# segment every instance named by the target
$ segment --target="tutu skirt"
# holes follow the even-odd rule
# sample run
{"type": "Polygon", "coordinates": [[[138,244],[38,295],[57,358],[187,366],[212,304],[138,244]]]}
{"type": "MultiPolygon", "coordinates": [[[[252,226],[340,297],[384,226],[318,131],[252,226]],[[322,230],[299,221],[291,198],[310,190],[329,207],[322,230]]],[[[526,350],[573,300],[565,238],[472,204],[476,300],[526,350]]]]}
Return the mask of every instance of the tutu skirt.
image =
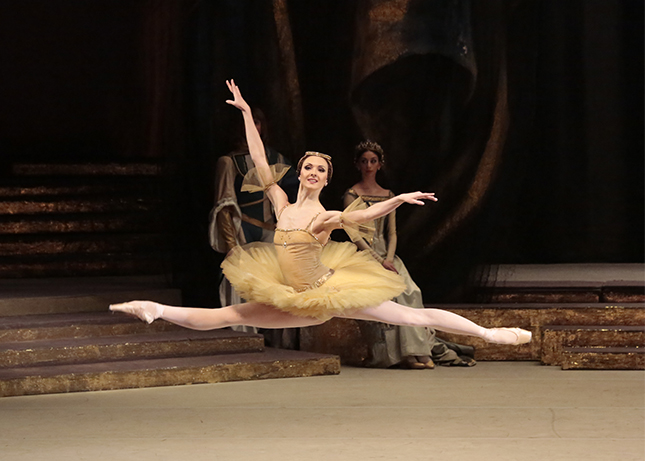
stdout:
{"type": "Polygon", "coordinates": [[[242,298],[248,301],[258,302],[271,305],[280,310],[302,317],[313,317],[324,320],[364,308],[378,305],[397,296],[406,289],[405,283],[399,275],[386,269],[367,252],[358,251],[354,244],[347,242],[330,242],[322,249],[321,262],[326,266],[334,270],[334,274],[320,286],[300,292],[285,284],[283,274],[277,259],[275,245],[270,243],[255,242],[241,247],[234,247],[221,265],[224,274],[242,298]]]}

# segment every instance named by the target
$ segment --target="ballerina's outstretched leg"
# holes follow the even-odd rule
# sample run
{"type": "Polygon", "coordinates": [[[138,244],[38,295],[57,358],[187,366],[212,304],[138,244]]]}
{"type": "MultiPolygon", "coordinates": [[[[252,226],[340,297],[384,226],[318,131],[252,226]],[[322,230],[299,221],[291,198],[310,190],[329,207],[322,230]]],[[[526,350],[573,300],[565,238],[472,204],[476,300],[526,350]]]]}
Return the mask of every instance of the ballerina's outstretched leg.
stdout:
{"type": "MultiPolygon", "coordinates": [[[[184,327],[197,330],[207,330],[239,325],[252,326],[262,328],[293,328],[317,325],[325,322],[316,318],[296,316],[279,310],[272,306],[259,303],[243,303],[216,309],[193,308],[168,306],[149,301],[131,301],[131,302],[109,306],[111,310],[133,315],[149,323],[160,318],[184,327]]],[[[355,311],[342,317],[355,319],[376,321],[405,326],[424,326],[451,333],[475,336],[492,343],[517,345],[527,343],[531,340],[531,332],[517,328],[484,328],[465,318],[445,310],[435,309],[417,309],[406,307],[391,301],[386,301],[380,305],[355,311]]]]}
{"type": "Polygon", "coordinates": [[[480,337],[485,340],[493,343],[517,345],[527,343],[531,340],[531,332],[517,328],[488,328],[482,327],[467,319],[451,312],[439,309],[416,309],[401,305],[391,301],[387,301],[377,306],[358,310],[343,316],[347,318],[376,321],[405,326],[424,326],[451,333],[480,337]]]}
{"type": "Polygon", "coordinates": [[[237,325],[243,325],[261,328],[294,328],[317,325],[324,321],[310,317],[302,317],[287,313],[265,304],[253,302],[233,305],[216,309],[169,306],[150,301],[133,301],[109,306],[111,311],[120,312],[135,316],[144,321],[151,323],[156,319],[161,318],[175,324],[188,328],[198,330],[208,330],[222,328],[237,325]]]}

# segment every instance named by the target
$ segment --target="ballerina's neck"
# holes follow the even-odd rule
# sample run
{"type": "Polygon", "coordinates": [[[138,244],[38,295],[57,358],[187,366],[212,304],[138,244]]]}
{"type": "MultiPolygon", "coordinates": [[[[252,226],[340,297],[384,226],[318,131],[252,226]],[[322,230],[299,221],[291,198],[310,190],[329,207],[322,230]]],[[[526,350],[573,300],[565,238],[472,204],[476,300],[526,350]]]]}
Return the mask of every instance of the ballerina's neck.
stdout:
{"type": "Polygon", "coordinates": [[[314,201],[319,202],[319,197],[322,189],[312,189],[303,187],[302,184],[299,187],[296,202],[297,205],[299,202],[314,201]]]}
{"type": "Polygon", "coordinates": [[[296,202],[296,203],[287,205],[282,211],[276,224],[276,227],[280,229],[299,230],[309,229],[310,230],[317,216],[325,210],[319,202],[309,204],[296,202]]]}

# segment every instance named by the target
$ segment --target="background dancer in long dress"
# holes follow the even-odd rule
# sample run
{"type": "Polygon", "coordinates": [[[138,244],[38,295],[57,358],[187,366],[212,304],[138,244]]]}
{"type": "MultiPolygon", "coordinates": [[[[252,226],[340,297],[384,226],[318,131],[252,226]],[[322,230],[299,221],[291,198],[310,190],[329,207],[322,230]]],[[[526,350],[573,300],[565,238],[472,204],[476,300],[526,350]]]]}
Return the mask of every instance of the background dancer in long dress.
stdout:
{"type": "MultiPolygon", "coordinates": [[[[372,367],[389,367],[395,365],[410,369],[433,369],[435,361],[442,364],[454,366],[472,366],[476,363],[473,357],[461,356],[438,340],[433,328],[400,326],[372,322],[361,324],[361,331],[368,330],[370,353],[365,365],[372,367]]],[[[406,290],[391,300],[403,305],[423,310],[424,306],[421,290],[414,281],[402,260],[396,255],[397,239],[396,212],[394,211],[374,221],[375,232],[371,239],[361,238],[353,242],[359,249],[369,252],[383,267],[400,275],[406,284],[406,290]]],[[[396,196],[393,192],[382,187],[379,178],[386,167],[385,157],[382,147],[374,141],[366,140],[355,146],[354,165],[360,173],[361,180],[344,192],[343,199],[346,208],[359,197],[369,206],[385,201],[396,196]]],[[[458,350],[461,346],[455,345],[458,350]]]]}

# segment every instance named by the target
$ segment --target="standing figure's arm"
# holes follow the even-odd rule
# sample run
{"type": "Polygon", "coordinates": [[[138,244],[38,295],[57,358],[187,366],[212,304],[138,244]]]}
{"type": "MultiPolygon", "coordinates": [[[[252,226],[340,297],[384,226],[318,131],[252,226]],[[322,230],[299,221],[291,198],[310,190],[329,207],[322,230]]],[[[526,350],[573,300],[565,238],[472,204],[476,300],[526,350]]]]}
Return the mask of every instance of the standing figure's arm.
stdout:
{"type": "MultiPolygon", "coordinates": [[[[397,242],[396,215],[396,211],[392,211],[388,216],[388,221],[387,225],[388,227],[387,250],[386,261],[392,263],[396,252],[397,242]]],[[[390,198],[395,196],[391,190],[389,192],[390,198]]]]}
{"type": "Polygon", "coordinates": [[[387,215],[388,222],[387,225],[388,229],[387,246],[387,253],[382,265],[387,269],[398,273],[394,265],[394,258],[396,250],[397,244],[396,217],[396,211],[394,210],[387,215]]]}
{"type": "Polygon", "coordinates": [[[225,102],[240,110],[243,116],[248,149],[266,193],[273,205],[275,210],[279,210],[288,204],[288,198],[285,192],[277,184],[267,161],[264,145],[254,122],[250,107],[247,102],[243,98],[239,89],[232,79],[226,82],[229,89],[233,95],[233,100],[228,100],[225,102]]]}
{"type": "Polygon", "coordinates": [[[216,190],[215,197],[215,203],[209,217],[209,232],[210,244],[214,250],[225,254],[237,245],[246,243],[241,228],[241,211],[238,204],[234,186],[236,173],[235,167],[231,156],[223,156],[218,159],[217,163],[215,181],[216,190]]]}

